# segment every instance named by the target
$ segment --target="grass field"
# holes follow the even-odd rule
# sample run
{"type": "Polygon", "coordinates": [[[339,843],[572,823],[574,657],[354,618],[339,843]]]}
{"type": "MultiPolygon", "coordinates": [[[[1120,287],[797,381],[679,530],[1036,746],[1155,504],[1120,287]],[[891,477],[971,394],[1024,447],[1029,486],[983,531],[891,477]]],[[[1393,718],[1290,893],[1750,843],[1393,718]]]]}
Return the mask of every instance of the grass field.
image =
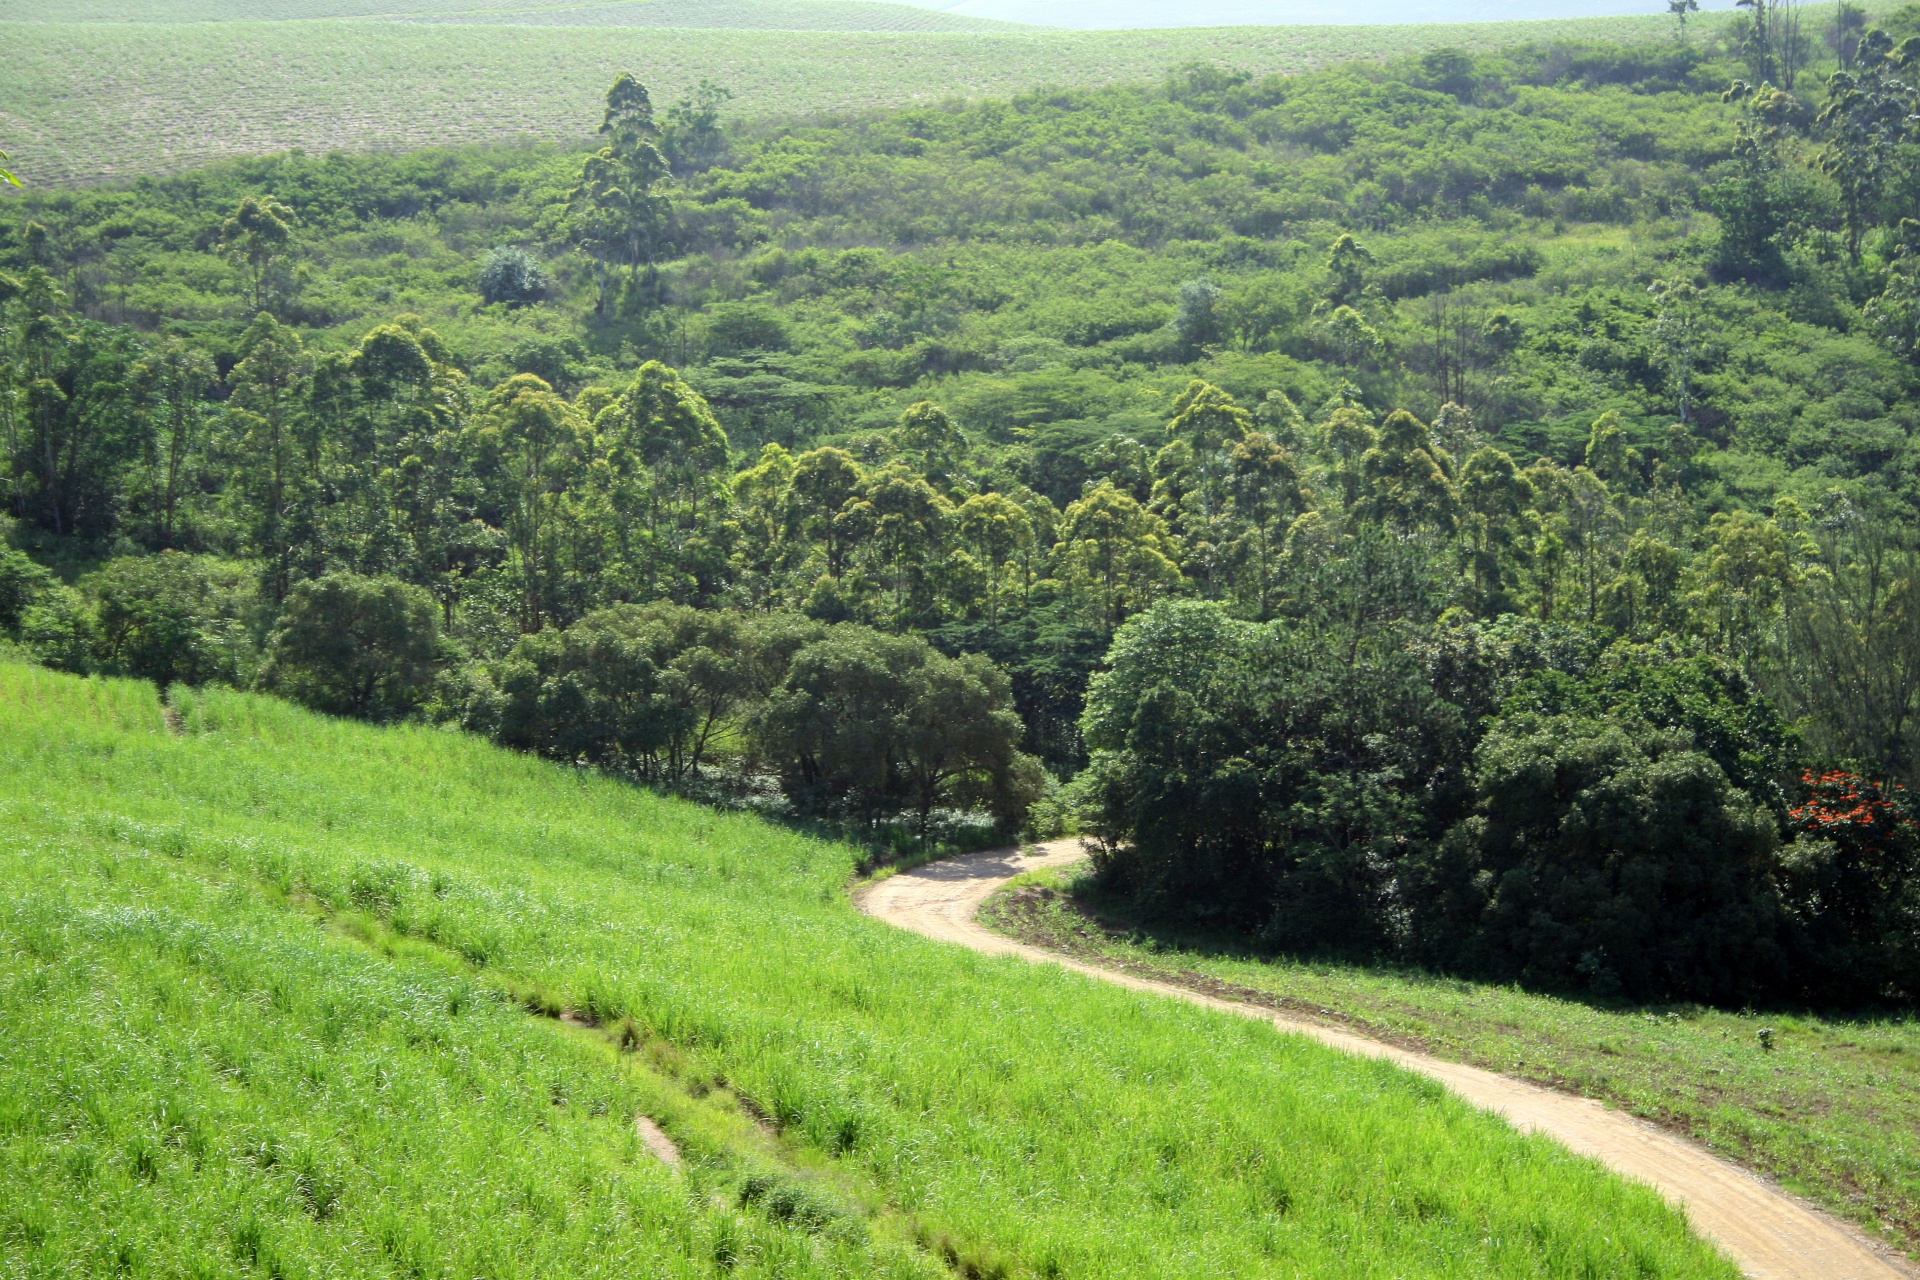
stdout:
{"type": "Polygon", "coordinates": [[[1033,942],[1168,976],[1189,985],[1306,1013],[1370,1035],[1609,1102],[1697,1139],[1860,1223],[1911,1254],[1920,1255],[1920,1018],[1829,1019],[1800,1013],[1730,1013],[1701,1008],[1606,1008],[1498,987],[1405,972],[1255,956],[1201,937],[1147,933],[1065,891],[1078,873],[1038,873],[990,902],[982,921],[1033,942]]]}
{"type": "Polygon", "coordinates": [[[259,22],[365,19],[381,21],[703,28],[763,28],[801,30],[966,31],[1019,29],[1019,24],[953,14],[884,0],[0,0],[0,21],[38,23],[136,22],[144,23],[259,22]]]}
{"type": "Polygon", "coordinates": [[[1436,1085],[1236,1019],[930,943],[858,916],[845,897],[851,851],[426,729],[371,730],[233,692],[183,696],[166,712],[151,689],[0,663],[0,1264],[0,1275],[595,1275],[1732,1277],[1656,1197],[1454,1101],[1436,1085]],[[649,1161],[630,1127],[646,1110],[694,1157],[683,1183],[649,1161]],[[527,1010],[584,1010],[602,1029],[576,1028],[527,1010]]]}
{"type": "MultiPolygon", "coordinates": [[[[711,30],[377,22],[0,23],[0,148],[12,152],[15,172],[35,184],[56,185],[179,171],[217,158],[282,150],[387,149],[510,138],[581,139],[596,125],[606,86],[622,68],[636,71],[663,101],[672,101],[706,76],[734,91],[733,112],[746,117],[872,109],[961,98],[1002,97],[1034,88],[1155,80],[1185,60],[1210,60],[1261,73],[1296,71],[1346,60],[1391,58],[1437,47],[1490,48],[1557,38],[1668,39],[1667,19],[1622,18],[1460,26],[1237,28],[1094,32],[910,32],[711,30]]],[[[780,0],[796,11],[806,0],[780,0]]]]}

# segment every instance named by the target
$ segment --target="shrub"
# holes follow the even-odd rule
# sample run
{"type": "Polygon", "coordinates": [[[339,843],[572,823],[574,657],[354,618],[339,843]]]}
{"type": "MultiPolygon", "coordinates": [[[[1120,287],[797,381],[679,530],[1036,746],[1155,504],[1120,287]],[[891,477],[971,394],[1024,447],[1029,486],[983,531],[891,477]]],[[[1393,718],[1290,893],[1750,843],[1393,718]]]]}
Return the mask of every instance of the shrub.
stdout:
{"type": "Polygon", "coordinates": [[[504,245],[491,251],[483,262],[479,279],[480,292],[487,302],[521,305],[537,300],[544,295],[549,286],[545,272],[538,262],[522,248],[504,245]]]}
{"type": "Polygon", "coordinates": [[[390,577],[371,578],[338,571],[293,587],[268,646],[268,660],[258,684],[320,711],[379,721],[404,716],[421,703],[439,672],[442,659],[436,606],[426,591],[390,577]]]}

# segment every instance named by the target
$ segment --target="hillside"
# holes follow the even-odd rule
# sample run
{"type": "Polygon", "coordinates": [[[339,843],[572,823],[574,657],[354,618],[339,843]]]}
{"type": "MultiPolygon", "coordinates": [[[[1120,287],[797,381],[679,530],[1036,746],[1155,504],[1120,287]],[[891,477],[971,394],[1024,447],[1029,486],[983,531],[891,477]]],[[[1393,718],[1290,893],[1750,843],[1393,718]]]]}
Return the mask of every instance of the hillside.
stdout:
{"type": "MultiPolygon", "coordinates": [[[[1667,19],[1627,18],[1452,26],[1291,27],[1095,32],[927,30],[934,16],[906,6],[739,2],[720,7],[734,31],[656,26],[491,25],[472,14],[456,23],[322,21],[189,23],[0,21],[0,137],[24,179],[44,186],[177,172],[219,158],[301,149],[316,153],[529,138],[575,143],[591,133],[593,104],[620,69],[634,69],[665,104],[708,78],[732,90],[737,114],[758,119],[821,112],[862,112],[952,100],[999,98],[1041,87],[1074,87],[1158,79],[1173,67],[1196,59],[1266,73],[1299,71],[1355,59],[1388,60],[1446,46],[1485,51],[1535,41],[1588,38],[1653,42],[1672,38],[1667,19]],[[763,30],[790,22],[811,30],[763,30]]],[[[583,21],[584,10],[522,11],[514,21],[583,21]]],[[[718,23],[703,5],[698,22],[718,23]]]]}
{"type": "Polygon", "coordinates": [[[0,663],[0,943],[13,958],[0,974],[0,1262],[9,1272],[471,1274],[1186,1276],[1324,1274],[1732,1276],[1658,1200],[1405,1076],[1226,1018],[942,948],[858,917],[844,897],[850,851],[422,728],[377,729],[318,718],[266,699],[211,690],[164,707],[150,685],[88,681],[0,663]],[[635,1113],[653,1114],[689,1152],[684,1188],[632,1136],[635,1113]]]}

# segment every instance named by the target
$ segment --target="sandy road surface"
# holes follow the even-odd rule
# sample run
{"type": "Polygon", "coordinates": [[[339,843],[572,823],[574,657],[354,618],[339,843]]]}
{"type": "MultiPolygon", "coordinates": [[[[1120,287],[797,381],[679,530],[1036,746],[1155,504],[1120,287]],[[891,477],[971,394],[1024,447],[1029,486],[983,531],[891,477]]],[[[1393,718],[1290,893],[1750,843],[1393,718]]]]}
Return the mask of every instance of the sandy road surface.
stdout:
{"type": "Polygon", "coordinates": [[[1256,1006],[1234,1002],[1097,966],[1013,941],[974,924],[973,915],[984,900],[1018,872],[1073,862],[1084,856],[1076,840],[1066,840],[1022,851],[995,851],[949,859],[894,876],[860,892],[857,904],[868,914],[914,932],[982,952],[1059,965],[1101,980],[1274,1023],[1277,1027],[1359,1055],[1385,1059],[1443,1083],[1470,1103],[1498,1114],[1523,1131],[1539,1131],[1629,1177],[1648,1183],[1684,1210],[1693,1228],[1719,1245],[1750,1276],[1763,1280],[1913,1280],[1917,1273],[1870,1243],[1858,1232],[1761,1179],[1715,1157],[1697,1145],[1591,1100],[1573,1097],[1467,1065],[1444,1061],[1256,1006]]]}

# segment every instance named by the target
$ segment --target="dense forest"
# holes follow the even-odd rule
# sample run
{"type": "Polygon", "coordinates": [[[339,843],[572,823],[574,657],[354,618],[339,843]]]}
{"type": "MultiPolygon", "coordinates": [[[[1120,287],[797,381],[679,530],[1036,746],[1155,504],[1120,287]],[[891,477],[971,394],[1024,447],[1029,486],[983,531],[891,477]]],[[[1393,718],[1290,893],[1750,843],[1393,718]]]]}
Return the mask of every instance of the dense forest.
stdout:
{"type": "Polygon", "coordinates": [[[1248,934],[1275,948],[1395,959],[1611,997],[1868,1001],[1920,995],[1920,845],[1905,788],[1920,770],[1920,140],[1920,7],[1867,21],[1759,1],[1726,35],[1632,48],[1560,45],[1267,79],[1191,64],[1159,83],[838,119],[730,125],[720,85],[659,109],[630,75],[608,91],[601,145],[263,158],[124,187],[28,192],[0,203],[0,440],[7,486],[0,629],[14,648],[58,668],[266,688],[343,715],[435,718],[524,748],[910,845],[1072,829],[1094,840],[1102,883],[1140,909],[1248,934]]]}

